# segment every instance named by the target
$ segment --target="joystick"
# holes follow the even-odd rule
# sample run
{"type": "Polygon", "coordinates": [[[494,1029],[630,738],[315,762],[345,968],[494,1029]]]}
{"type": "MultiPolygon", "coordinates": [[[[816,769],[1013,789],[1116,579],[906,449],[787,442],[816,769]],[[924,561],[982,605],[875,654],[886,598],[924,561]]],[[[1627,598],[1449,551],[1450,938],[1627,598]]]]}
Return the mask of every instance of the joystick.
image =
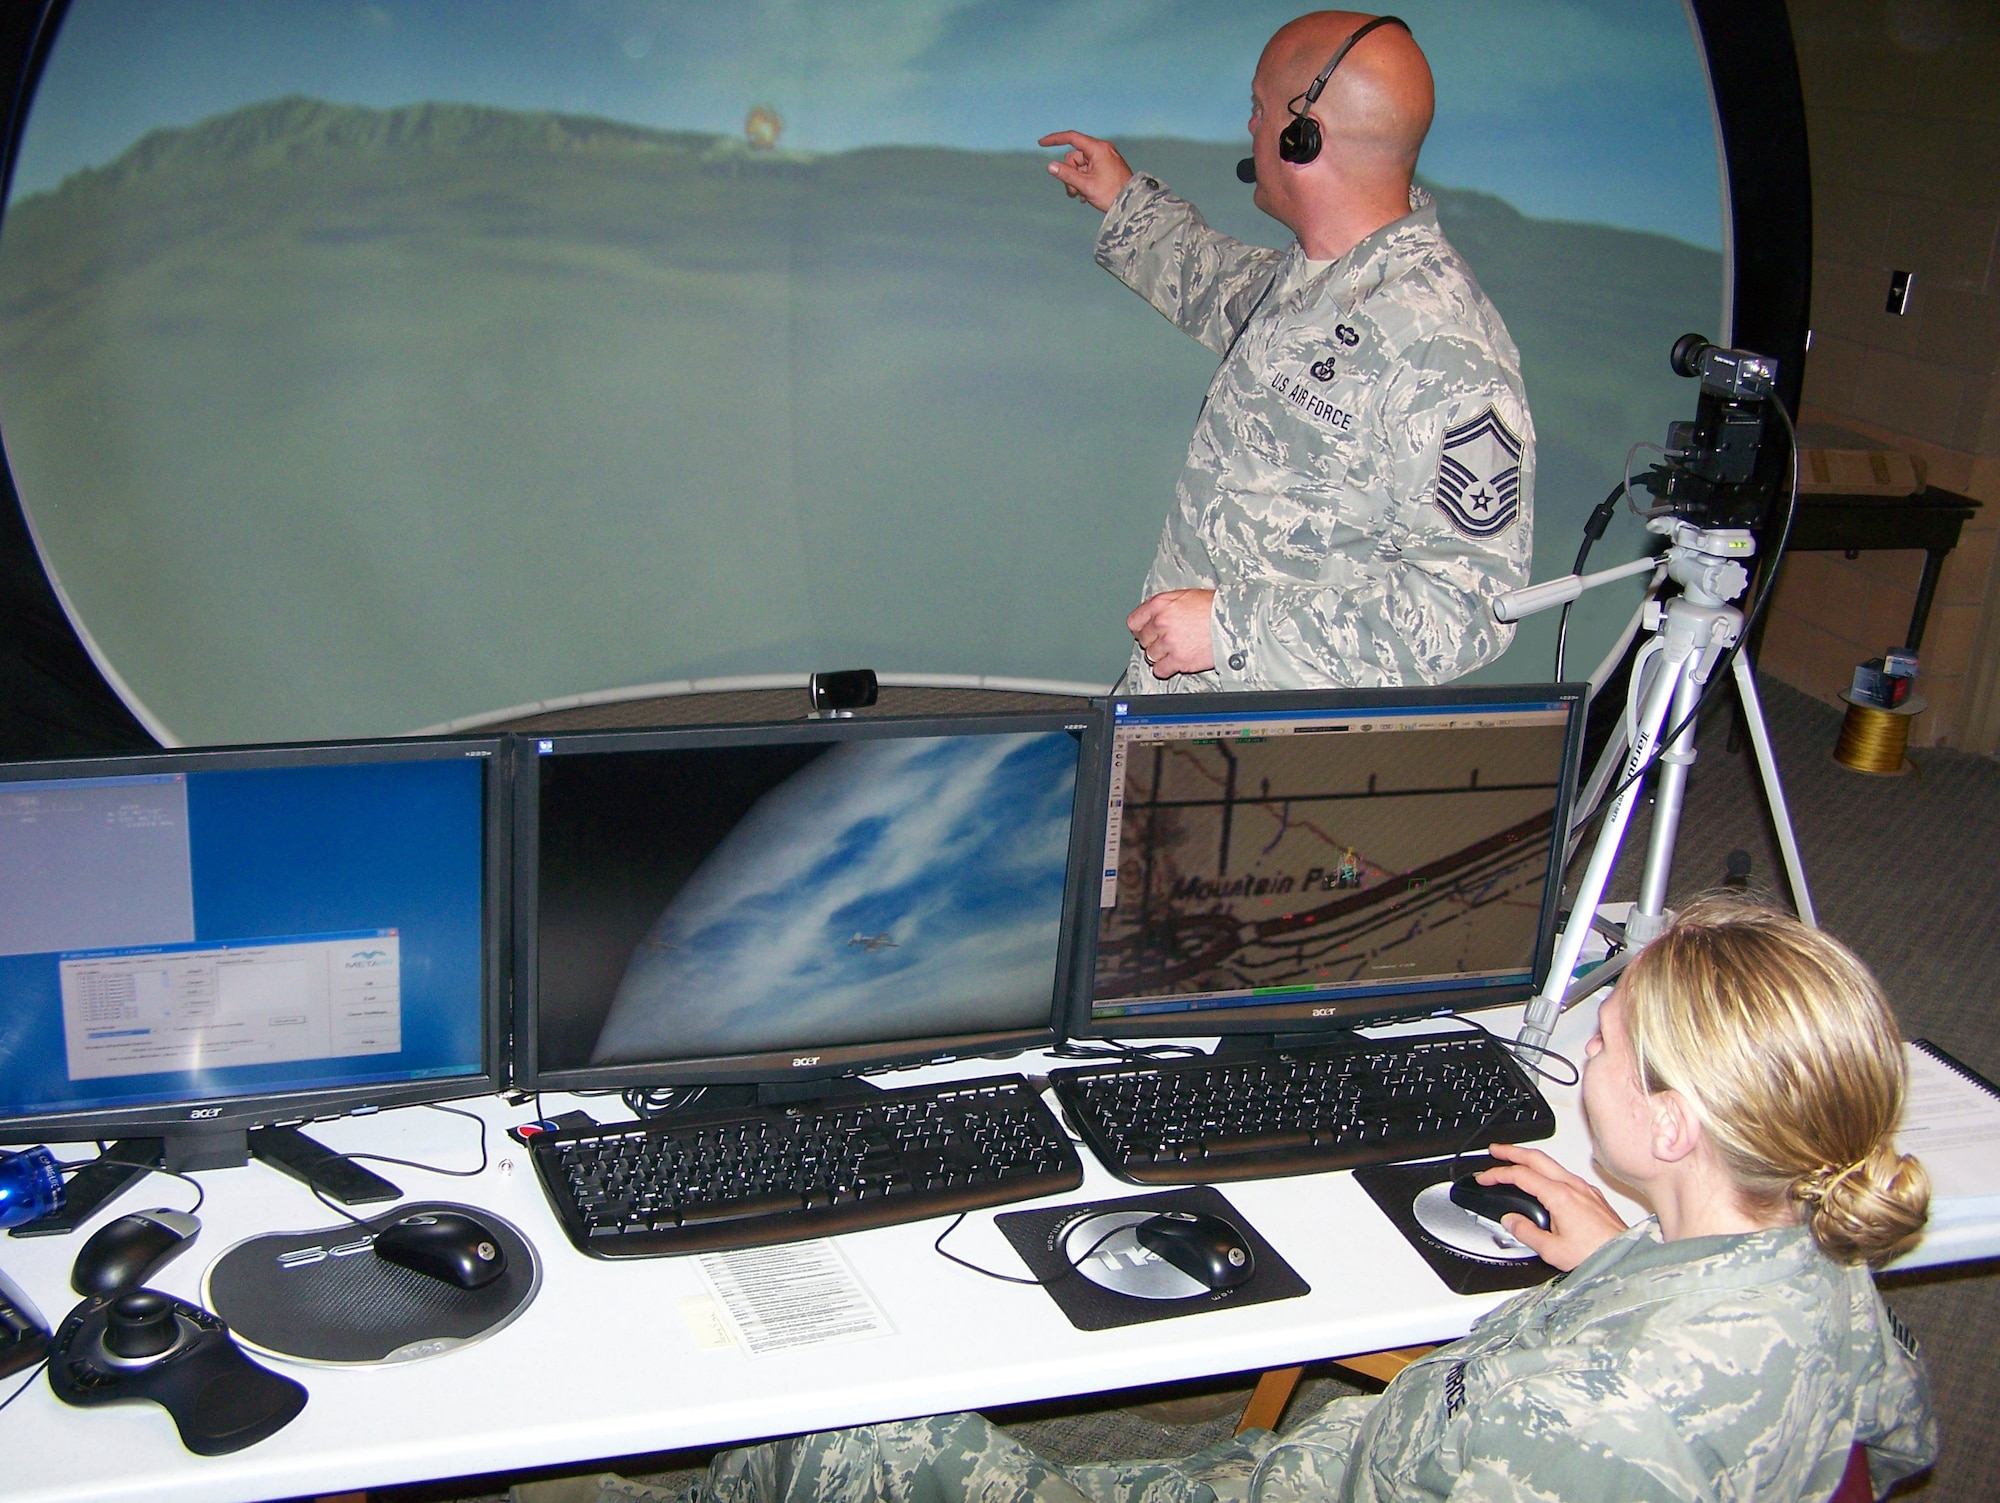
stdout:
{"type": "Polygon", "coordinates": [[[158,1357],[171,1350],[180,1340],[179,1324],[175,1317],[172,1300],[156,1291],[142,1289],[122,1295],[113,1300],[109,1310],[104,1335],[104,1347],[113,1355],[135,1362],[158,1357]]]}
{"type": "Polygon", "coordinates": [[[308,1399],[304,1387],[257,1364],[240,1351],[221,1319],[199,1307],[148,1288],[88,1298],[66,1316],[49,1349],[49,1381],[60,1400],[81,1408],[140,1398],[160,1404],[173,1417],[184,1445],[196,1455],[213,1456],[236,1451],[268,1437],[296,1417],[308,1399]]]}

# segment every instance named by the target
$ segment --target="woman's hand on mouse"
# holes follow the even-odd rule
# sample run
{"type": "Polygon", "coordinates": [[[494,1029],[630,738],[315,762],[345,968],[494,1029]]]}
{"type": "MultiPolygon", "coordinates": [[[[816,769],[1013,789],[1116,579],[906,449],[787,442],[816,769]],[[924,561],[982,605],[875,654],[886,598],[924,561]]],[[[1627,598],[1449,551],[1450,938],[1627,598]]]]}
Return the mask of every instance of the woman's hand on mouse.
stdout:
{"type": "Polygon", "coordinates": [[[1490,1154],[1503,1163],[1476,1176],[1481,1185],[1510,1184],[1534,1196],[1548,1211],[1551,1227],[1546,1233],[1525,1216],[1512,1212],[1501,1220],[1505,1230],[1551,1266],[1567,1272],[1628,1226],[1597,1187],[1567,1170],[1543,1151],[1497,1142],[1489,1147],[1490,1154]]]}

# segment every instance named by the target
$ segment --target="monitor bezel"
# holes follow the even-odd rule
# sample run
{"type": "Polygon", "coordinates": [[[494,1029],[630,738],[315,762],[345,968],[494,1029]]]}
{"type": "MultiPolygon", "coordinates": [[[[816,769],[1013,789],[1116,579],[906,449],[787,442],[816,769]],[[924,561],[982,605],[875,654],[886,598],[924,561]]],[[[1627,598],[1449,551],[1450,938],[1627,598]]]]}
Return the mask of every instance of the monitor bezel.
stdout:
{"type": "Polygon", "coordinates": [[[763,721],[629,731],[520,734],[512,738],[514,910],[512,1084],[518,1090],[543,1092],[666,1089],[685,1086],[754,1085],[823,1081],[962,1058],[1007,1056],[1059,1043],[1074,978],[1075,898],[1097,857],[1090,836],[1091,812],[1100,801],[1096,783],[1106,716],[1102,701],[1092,700],[1084,710],[1018,710],[918,716],[876,715],[846,719],[763,721]],[[539,1056],[539,938],[540,766],[545,757],[621,751],[650,751],[960,734],[1034,733],[1059,730],[1079,736],[1077,776],[1059,936],[1047,1022],[1037,1027],[846,1045],[563,1069],[543,1069],[539,1056]]]}
{"type": "Polygon", "coordinates": [[[1249,1004],[1097,1019],[1093,1013],[1099,914],[1096,885],[1082,884],[1075,898],[1072,921],[1077,931],[1066,1038],[1090,1041],[1215,1038],[1229,1035],[1332,1036],[1360,1027],[1519,1004],[1537,993],[1546,981],[1557,938],[1563,845],[1577,788],[1590,691],[1586,683],[1559,683],[1266,691],[1112,696],[1095,780],[1103,792],[1094,811],[1092,879],[1100,876],[1106,832],[1110,769],[1119,705],[1141,705],[1158,713],[1239,715],[1251,711],[1428,709],[1491,704],[1500,707],[1560,703],[1568,707],[1568,721],[1550,840],[1550,859],[1559,875],[1546,884],[1530,979],[1517,984],[1443,989],[1383,1000],[1382,1006],[1333,1006],[1325,998],[1263,1005],[1249,1004]]]}
{"type": "Polygon", "coordinates": [[[510,813],[504,737],[488,735],[410,739],[381,739],[174,750],[116,756],[0,763],[0,787],[24,781],[472,758],[482,761],[481,1055],[478,1073],[404,1081],[185,1098],[154,1104],[0,1116],[0,1143],[76,1142],[125,1138],[220,1139],[267,1127],[292,1127],[390,1108],[492,1095],[504,1083],[503,1029],[509,950],[507,943],[510,813]]]}

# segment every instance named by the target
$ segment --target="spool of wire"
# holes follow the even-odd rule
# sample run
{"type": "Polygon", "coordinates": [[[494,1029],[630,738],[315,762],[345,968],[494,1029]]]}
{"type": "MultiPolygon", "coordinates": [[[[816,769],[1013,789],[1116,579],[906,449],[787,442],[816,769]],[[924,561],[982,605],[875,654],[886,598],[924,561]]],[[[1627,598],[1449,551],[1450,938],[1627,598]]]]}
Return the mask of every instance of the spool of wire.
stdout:
{"type": "Polygon", "coordinates": [[[1834,760],[1849,769],[1876,776],[1900,776],[1915,769],[1906,756],[1910,719],[1928,705],[1922,697],[1914,695],[1893,710],[1863,704],[1844,692],[1841,696],[1848,706],[1839,740],[1833,753],[1834,760]]]}

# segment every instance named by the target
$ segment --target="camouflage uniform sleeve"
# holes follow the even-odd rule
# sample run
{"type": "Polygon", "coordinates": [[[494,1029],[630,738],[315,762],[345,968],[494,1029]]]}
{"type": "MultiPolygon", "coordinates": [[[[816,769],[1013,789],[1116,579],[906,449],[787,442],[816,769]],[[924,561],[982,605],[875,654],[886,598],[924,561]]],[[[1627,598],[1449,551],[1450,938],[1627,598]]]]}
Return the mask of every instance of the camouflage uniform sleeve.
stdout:
{"type": "Polygon", "coordinates": [[[1111,204],[1097,238],[1094,258],[1178,327],[1218,354],[1224,353],[1245,322],[1284,258],[1279,252],[1241,242],[1211,229],[1193,205],[1171,193],[1150,175],[1135,173],[1111,204]]]}
{"type": "Polygon", "coordinates": [[[1321,580],[1301,582],[1293,572],[1247,572],[1217,590],[1212,633],[1223,687],[1262,687],[1276,662],[1292,664],[1285,687],[1444,683],[1500,656],[1515,630],[1493,619],[1493,598],[1527,584],[1532,538],[1534,439],[1530,415],[1486,348],[1468,334],[1446,329],[1387,363],[1363,413],[1364,447],[1349,464],[1332,526],[1341,543],[1326,548],[1321,580]]]}

